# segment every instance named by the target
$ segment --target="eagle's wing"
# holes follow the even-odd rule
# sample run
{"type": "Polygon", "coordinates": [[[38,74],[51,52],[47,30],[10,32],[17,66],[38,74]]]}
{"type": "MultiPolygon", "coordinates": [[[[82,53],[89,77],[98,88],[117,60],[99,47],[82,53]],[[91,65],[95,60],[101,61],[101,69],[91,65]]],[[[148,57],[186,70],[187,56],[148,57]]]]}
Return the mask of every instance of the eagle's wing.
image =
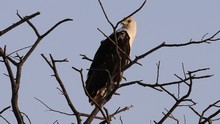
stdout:
{"type": "Polygon", "coordinates": [[[123,67],[127,64],[127,60],[130,53],[129,37],[127,33],[128,32],[122,31],[121,32],[117,32],[116,35],[118,43],[118,48],[119,46],[120,50],[116,50],[116,43],[112,43],[115,42],[115,36],[114,34],[110,35],[110,37],[102,41],[100,46],[97,51],[95,55],[92,63],[89,70],[87,79],[86,84],[86,88],[91,97],[93,98],[96,96],[100,89],[104,90],[103,89],[103,87],[105,87],[110,80],[110,79],[113,74],[115,75],[113,81],[120,81],[122,77],[121,76],[122,73],[118,73],[119,70],[118,69],[123,67]],[[121,58],[122,59],[119,59],[118,54],[118,52],[121,58]],[[122,65],[121,66],[121,67],[118,66],[122,65]]]}

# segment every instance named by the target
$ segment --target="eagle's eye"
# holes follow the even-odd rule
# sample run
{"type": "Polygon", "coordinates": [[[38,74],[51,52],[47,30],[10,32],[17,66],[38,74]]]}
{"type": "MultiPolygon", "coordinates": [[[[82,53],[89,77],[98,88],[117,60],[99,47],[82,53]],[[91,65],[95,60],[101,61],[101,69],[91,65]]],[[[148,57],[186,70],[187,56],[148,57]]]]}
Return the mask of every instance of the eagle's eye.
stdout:
{"type": "Polygon", "coordinates": [[[132,21],[130,19],[126,22],[130,23],[132,21]]]}

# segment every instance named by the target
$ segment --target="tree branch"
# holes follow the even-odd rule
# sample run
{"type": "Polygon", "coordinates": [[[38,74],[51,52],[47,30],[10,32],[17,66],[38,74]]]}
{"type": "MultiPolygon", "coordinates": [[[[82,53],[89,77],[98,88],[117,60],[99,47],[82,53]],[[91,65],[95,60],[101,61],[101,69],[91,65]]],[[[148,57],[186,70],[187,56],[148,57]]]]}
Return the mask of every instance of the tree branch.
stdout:
{"type": "Polygon", "coordinates": [[[89,58],[85,55],[83,54],[81,54],[79,55],[83,57],[81,58],[92,62],[94,60],[90,58],[89,58]]]}
{"type": "Polygon", "coordinates": [[[9,109],[11,106],[9,106],[5,108],[1,111],[0,110],[0,115],[5,111],[9,109]]]}
{"type": "Polygon", "coordinates": [[[55,61],[50,53],[51,64],[49,61],[42,53],[41,55],[45,60],[48,64],[52,70],[56,79],[62,90],[62,92],[70,108],[76,117],[77,121],[78,124],[81,124],[81,120],[82,121],[80,117],[80,113],[76,110],[75,106],[73,105],[71,100],[68,94],[68,92],[67,92],[63,82],[60,77],[57,70],[56,65],[56,59],[55,61]]]}
{"type": "Polygon", "coordinates": [[[107,118],[105,114],[102,109],[102,107],[103,107],[105,103],[103,103],[101,104],[96,102],[89,94],[86,88],[85,89],[85,84],[82,72],[83,71],[82,69],[78,69],[74,67],[71,67],[80,74],[81,82],[82,82],[82,86],[84,90],[85,95],[88,96],[89,100],[91,100],[94,105],[95,103],[95,107],[91,114],[90,114],[84,123],[85,124],[90,124],[92,121],[96,116],[99,111],[100,111],[105,119],[106,121],[107,119],[107,118]]]}
{"type": "MultiPolygon", "coordinates": [[[[46,36],[58,26],[63,23],[68,21],[72,21],[72,19],[63,19],[65,20],[61,20],[61,21],[57,23],[45,33],[42,35],[38,36],[38,34],[36,33],[38,37],[34,44],[33,45],[23,58],[21,62],[21,64],[23,64],[35,49],[43,38],[46,36]]],[[[29,20],[28,24],[32,27],[35,32],[37,32],[35,30],[37,29],[35,27],[29,20]]]]}
{"type": "Polygon", "coordinates": [[[194,45],[206,43],[210,44],[211,42],[216,41],[220,41],[220,38],[215,38],[220,32],[220,30],[216,32],[216,33],[205,39],[203,37],[202,39],[198,41],[194,41],[190,40],[189,42],[178,44],[168,44],[164,42],[157,46],[153,48],[147,52],[138,56],[136,56],[136,58],[126,66],[122,69],[123,71],[127,69],[133,65],[134,64],[138,62],[138,60],[142,59],[156,51],[160,49],[160,48],[167,47],[181,47],[185,46],[194,45]]]}
{"type": "Polygon", "coordinates": [[[128,18],[132,16],[141,10],[144,6],[147,1],[148,0],[144,0],[144,1],[140,7],[130,14],[116,24],[115,29],[117,28],[119,24],[128,18]]]}
{"type": "MultiPolygon", "coordinates": [[[[24,124],[22,113],[19,109],[18,102],[18,93],[21,81],[21,79],[22,69],[23,65],[35,49],[43,38],[49,34],[52,31],[59,25],[64,22],[72,20],[70,19],[65,19],[61,21],[56,24],[50,29],[45,33],[42,35],[39,34],[36,27],[29,21],[32,18],[40,14],[39,12],[33,14],[22,18],[17,11],[17,15],[18,15],[20,19],[21,20],[11,26],[0,32],[0,36],[1,36],[14,28],[25,22],[27,22],[29,25],[34,31],[38,38],[37,39],[25,55],[22,57],[17,54],[18,59],[19,57],[19,62],[15,62],[11,57],[6,54],[6,46],[5,46],[3,51],[1,47],[0,50],[0,55],[3,59],[3,63],[4,63],[8,73],[8,77],[10,78],[12,92],[11,103],[12,108],[18,124],[24,124]],[[10,64],[10,63],[11,62],[16,68],[15,73],[15,77],[10,64]]],[[[24,48],[20,49],[17,51],[24,49],[26,49],[27,48],[24,48]]],[[[27,118],[29,117],[23,113],[27,118]]]]}
{"type": "Polygon", "coordinates": [[[25,22],[37,16],[38,15],[40,15],[40,12],[37,12],[33,14],[25,17],[19,21],[15,23],[7,28],[1,31],[0,32],[0,36],[1,36],[13,29],[25,22]]]}
{"type": "Polygon", "coordinates": [[[217,100],[217,101],[212,104],[211,104],[206,108],[203,110],[201,114],[194,109],[193,107],[189,106],[190,109],[198,116],[199,116],[199,124],[201,124],[212,123],[212,122],[220,119],[220,117],[215,119],[213,118],[216,117],[218,115],[220,115],[220,106],[216,104],[219,104],[220,102],[220,100],[217,100]],[[205,115],[209,110],[212,111],[214,111],[214,112],[207,117],[205,117],[205,115]],[[217,109],[215,112],[214,110],[216,107],[217,109]]]}
{"type": "Polygon", "coordinates": [[[45,106],[49,111],[57,112],[58,113],[70,116],[75,115],[73,114],[72,114],[60,111],[54,109],[50,107],[45,103],[41,100],[35,97],[35,99],[45,106]]]}
{"type": "MultiPolygon", "coordinates": [[[[112,89],[107,89],[107,92],[105,97],[103,98],[102,103],[98,104],[100,105],[100,108],[102,108],[103,105],[104,107],[104,104],[108,101],[118,88],[119,84],[119,82],[117,82],[117,86],[116,86],[112,89]]],[[[111,26],[115,35],[116,36],[115,32],[117,27],[120,22],[118,22],[118,25],[117,23],[115,27],[109,19],[107,15],[101,2],[101,0],[99,0],[99,3],[106,19],[111,26]]],[[[91,117],[87,118],[87,121],[86,119],[85,124],[90,124],[92,121],[95,115],[102,109],[99,109],[99,107],[96,106],[96,107],[91,114],[91,117]]],[[[140,8],[139,8],[131,14],[128,16],[131,16],[138,12],[144,5],[146,1],[146,0],[145,1],[140,8]]],[[[110,75],[110,79],[113,79],[111,78],[115,76],[114,75],[110,75]]],[[[107,124],[108,123],[109,123],[108,119],[105,119],[107,124]]],[[[106,36],[100,29],[98,30],[103,33],[106,36]]],[[[117,50],[120,51],[120,48],[119,50],[117,46],[117,50]]],[[[126,19],[125,17],[122,21],[121,19],[121,23],[124,19],[126,19]]],[[[117,45],[117,40],[116,42],[116,47],[117,45]]],[[[119,69],[121,73],[121,71],[123,70],[119,69]]],[[[129,60],[131,59],[128,56],[129,60]]],[[[90,96],[89,99],[91,99],[90,96]]],[[[119,53],[118,51],[117,53],[119,53]]],[[[120,56],[119,57],[120,59],[120,56]]],[[[104,117],[104,114],[103,115],[104,117]]]]}
{"type": "Polygon", "coordinates": [[[193,75],[192,77],[193,72],[189,71],[188,74],[189,78],[189,82],[188,84],[190,85],[187,85],[188,87],[187,93],[181,97],[179,98],[175,97],[171,92],[166,90],[162,87],[161,88],[169,95],[174,99],[175,99],[176,102],[175,103],[167,112],[163,117],[158,123],[156,122],[154,123],[159,124],[163,124],[164,121],[171,116],[172,113],[180,104],[181,103],[185,101],[186,101],[186,100],[190,95],[192,90],[193,78],[192,79],[193,75]]]}

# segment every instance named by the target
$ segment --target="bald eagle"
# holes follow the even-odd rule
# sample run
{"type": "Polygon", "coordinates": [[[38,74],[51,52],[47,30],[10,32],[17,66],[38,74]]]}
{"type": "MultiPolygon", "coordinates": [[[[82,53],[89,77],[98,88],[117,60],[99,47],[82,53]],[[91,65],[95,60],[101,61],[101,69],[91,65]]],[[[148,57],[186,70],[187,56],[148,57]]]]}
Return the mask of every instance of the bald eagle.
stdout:
{"type": "MultiPolygon", "coordinates": [[[[129,62],[129,58],[131,49],[136,33],[136,22],[133,18],[129,17],[122,21],[122,27],[116,31],[117,32],[111,34],[109,37],[102,41],[100,46],[97,51],[95,55],[92,63],[88,72],[86,83],[86,89],[95,102],[99,104],[106,94],[110,87],[113,88],[115,84],[119,83],[122,79],[123,75],[123,71],[122,70],[129,62]]],[[[93,105],[92,101],[90,99],[89,102],[93,105]]]]}

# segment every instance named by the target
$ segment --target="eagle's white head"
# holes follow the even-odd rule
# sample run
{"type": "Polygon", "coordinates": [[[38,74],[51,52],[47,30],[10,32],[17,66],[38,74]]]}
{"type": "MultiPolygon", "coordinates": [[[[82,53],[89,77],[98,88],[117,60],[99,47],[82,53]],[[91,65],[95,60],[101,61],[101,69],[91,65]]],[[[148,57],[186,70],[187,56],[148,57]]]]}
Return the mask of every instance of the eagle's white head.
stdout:
{"type": "Polygon", "coordinates": [[[132,47],[133,42],[136,35],[136,29],[137,31],[136,26],[136,21],[131,17],[126,18],[124,21],[123,20],[121,24],[122,24],[121,30],[120,28],[119,31],[122,31],[123,30],[127,32],[130,38],[130,42],[129,40],[130,44],[130,47],[132,47]]]}

